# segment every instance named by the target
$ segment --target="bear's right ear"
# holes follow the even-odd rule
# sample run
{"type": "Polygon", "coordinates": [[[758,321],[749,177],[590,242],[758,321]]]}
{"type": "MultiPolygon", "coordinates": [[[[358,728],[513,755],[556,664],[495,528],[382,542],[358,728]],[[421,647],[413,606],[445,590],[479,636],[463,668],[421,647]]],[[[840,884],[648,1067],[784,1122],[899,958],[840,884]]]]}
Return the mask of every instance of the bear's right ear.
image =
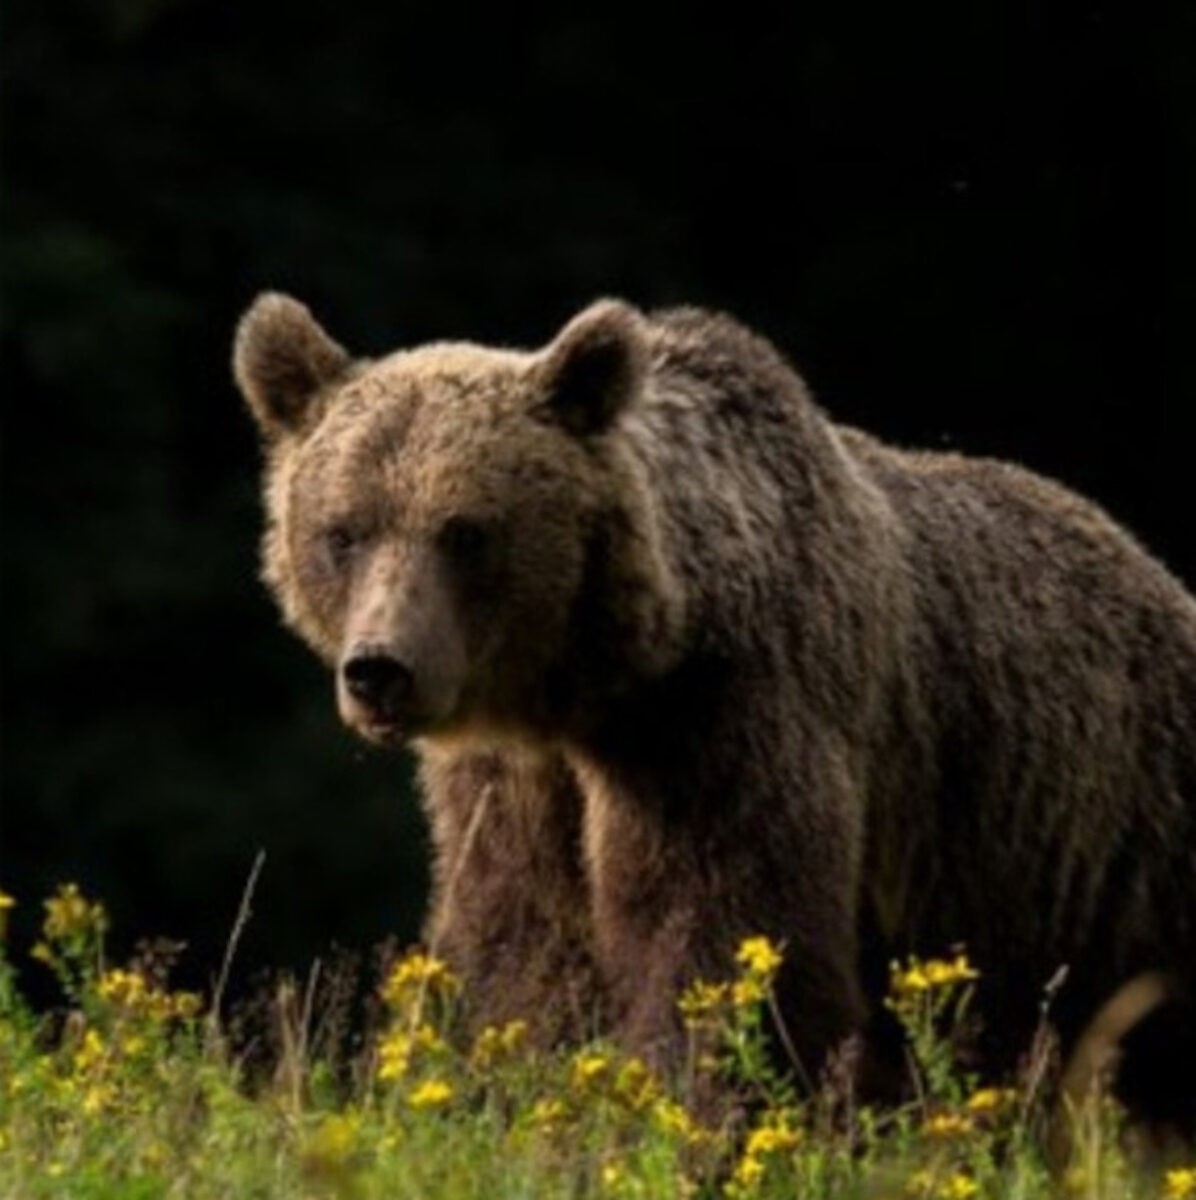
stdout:
{"type": "Polygon", "coordinates": [[[302,430],[314,399],[323,387],[343,374],[350,363],[350,355],[324,331],[304,305],[287,295],[265,292],[256,299],[239,322],[234,340],[233,367],[235,379],[262,432],[270,440],[302,430]]]}
{"type": "Polygon", "coordinates": [[[539,381],[542,394],[539,410],[576,436],[584,437],[603,433],[634,399],[642,387],[649,360],[645,317],[629,304],[614,299],[596,302],[572,319],[541,355],[539,381]]]}

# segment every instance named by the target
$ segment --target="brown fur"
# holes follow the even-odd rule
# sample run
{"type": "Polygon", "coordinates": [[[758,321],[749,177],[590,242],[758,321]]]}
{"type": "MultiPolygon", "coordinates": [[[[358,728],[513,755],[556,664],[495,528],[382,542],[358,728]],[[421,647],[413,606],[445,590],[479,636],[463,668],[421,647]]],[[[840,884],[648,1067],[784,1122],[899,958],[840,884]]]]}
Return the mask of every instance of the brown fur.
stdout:
{"type": "Polygon", "coordinates": [[[481,1021],[518,1012],[538,1022],[546,1040],[607,1028],[637,1048],[668,1056],[680,1044],[674,998],[691,978],[726,976],[738,938],[763,932],[787,945],[779,998],[790,1034],[808,1068],[874,1015],[889,957],[964,941],[982,969],[992,1060],[1006,1062],[1029,1041],[1041,985],[1065,962],[1072,974],[1055,1010],[1066,1042],[1121,982],[1145,970],[1169,971],[1191,987],[1196,945],[1196,604],[1172,576],[1094,506],[1056,485],[1005,463],[900,451],[828,421],[775,350],[727,318],[685,309],[647,317],[613,300],[590,307],[539,353],[442,343],[354,365],[295,301],[266,296],[246,314],[237,337],[236,374],[267,439],[265,574],[290,624],[336,669],[343,717],[375,741],[416,744],[435,839],[437,890],[429,931],[468,979],[481,1021]],[[399,708],[371,709],[346,684],[346,663],[365,653],[402,663],[411,684],[399,708]]]}

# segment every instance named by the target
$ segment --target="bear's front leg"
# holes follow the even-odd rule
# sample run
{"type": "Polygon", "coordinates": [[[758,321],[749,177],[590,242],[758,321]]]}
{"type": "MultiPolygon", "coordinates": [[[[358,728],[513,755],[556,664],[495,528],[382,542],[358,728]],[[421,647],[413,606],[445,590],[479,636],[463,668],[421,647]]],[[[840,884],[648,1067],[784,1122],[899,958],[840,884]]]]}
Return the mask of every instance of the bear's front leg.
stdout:
{"type": "Polygon", "coordinates": [[[475,1033],[488,1025],[519,1019],[528,1022],[533,1043],[545,1047],[594,1037],[603,1028],[603,999],[593,959],[588,887],[581,864],[582,802],[572,772],[559,757],[525,751],[454,753],[425,749],[421,760],[423,788],[430,817],[434,847],[432,907],[425,934],[431,951],[445,958],[462,980],[466,1023],[475,1033]]]}
{"type": "Polygon", "coordinates": [[[748,797],[708,792],[699,774],[668,780],[668,794],[644,786],[631,791],[592,771],[583,774],[587,794],[586,847],[594,908],[595,944],[610,996],[612,1024],[621,1043],[665,1067],[680,1065],[686,1042],[677,1000],[693,980],[722,981],[736,975],[735,953],[743,938],[763,934],[783,948],[784,960],[775,981],[776,1008],[784,1027],[776,1041],[781,1058],[800,1081],[816,1082],[829,1054],[865,1026],[866,1012],[858,977],[857,930],[858,846],[850,807],[828,790],[801,795],[757,790],[748,797]]]}

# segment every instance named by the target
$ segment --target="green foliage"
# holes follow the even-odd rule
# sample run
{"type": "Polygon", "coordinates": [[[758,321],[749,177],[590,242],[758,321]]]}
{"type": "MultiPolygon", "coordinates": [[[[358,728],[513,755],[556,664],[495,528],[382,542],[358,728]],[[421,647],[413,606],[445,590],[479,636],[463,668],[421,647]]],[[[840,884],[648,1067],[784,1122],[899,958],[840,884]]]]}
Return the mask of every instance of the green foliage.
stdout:
{"type": "MultiPolygon", "coordinates": [[[[70,1004],[61,1015],[36,1018],[16,990],[12,967],[0,955],[0,1193],[7,1197],[98,1197],[143,1200],[159,1197],[475,1197],[480,1200],[561,1195],[616,1198],[899,1197],[928,1200],[1067,1195],[1096,1200],[1195,1195],[1196,1171],[1177,1169],[1162,1180],[1138,1181],[1117,1145],[1117,1115],[1107,1103],[1095,1103],[1075,1124],[1072,1164],[1052,1177],[1031,1131],[1039,1116],[1016,1089],[980,1088],[956,1069],[957,1038],[974,970],[965,958],[894,966],[891,1006],[906,1028],[922,1098],[899,1111],[845,1110],[831,1079],[804,1101],[766,1053],[764,1027],[780,951],[761,937],[743,942],[736,979],[696,983],[680,1001],[692,1051],[680,1075],[665,1080],[642,1061],[601,1043],[558,1054],[535,1051],[522,1021],[484,1030],[469,1046],[452,1039],[460,986],[443,961],[417,951],[388,966],[378,990],[380,1018],[364,1044],[347,1054],[343,1040],[320,1041],[313,993],[283,981],[271,1003],[278,1050],[269,1072],[254,1071],[197,995],[170,989],[163,959],[148,954],[120,969],[105,964],[105,910],[68,884],[47,901],[37,956],[55,972],[70,1004]]],[[[0,892],[0,918],[13,903],[0,892]]]]}

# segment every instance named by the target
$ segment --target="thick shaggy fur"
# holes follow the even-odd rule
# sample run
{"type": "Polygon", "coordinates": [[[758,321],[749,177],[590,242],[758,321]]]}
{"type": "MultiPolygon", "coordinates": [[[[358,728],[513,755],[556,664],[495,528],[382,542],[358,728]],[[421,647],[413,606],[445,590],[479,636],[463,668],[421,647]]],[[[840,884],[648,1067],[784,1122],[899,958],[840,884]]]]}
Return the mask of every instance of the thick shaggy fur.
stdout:
{"type": "Polygon", "coordinates": [[[237,335],[236,374],[267,440],[265,575],[291,625],[337,670],[341,713],[375,741],[415,742],[434,839],[436,892],[428,935],[464,975],[480,1021],[522,1014],[547,1041],[606,1029],[634,1048],[666,1058],[681,1045],[674,1000],[687,981],[728,975],[739,938],[764,932],[787,947],[779,997],[790,1037],[811,1074],[836,1042],[874,1021],[890,957],[964,943],[981,969],[992,1061],[1006,1062],[1027,1044],[1042,986],[1063,963],[1071,970],[1054,1012],[1066,1043],[1127,978],[1159,970],[1190,992],[1196,974],[1196,602],[1167,571],[1092,503],[1008,463],[899,451],[827,419],[774,348],[727,318],[687,309],[650,316],[609,300],[580,313],[544,351],[525,353],[449,343],[353,363],[294,300],[267,295],[248,312],[237,335]],[[365,648],[401,662],[412,683],[400,711],[364,708],[345,685],[345,665],[365,648]]]}

